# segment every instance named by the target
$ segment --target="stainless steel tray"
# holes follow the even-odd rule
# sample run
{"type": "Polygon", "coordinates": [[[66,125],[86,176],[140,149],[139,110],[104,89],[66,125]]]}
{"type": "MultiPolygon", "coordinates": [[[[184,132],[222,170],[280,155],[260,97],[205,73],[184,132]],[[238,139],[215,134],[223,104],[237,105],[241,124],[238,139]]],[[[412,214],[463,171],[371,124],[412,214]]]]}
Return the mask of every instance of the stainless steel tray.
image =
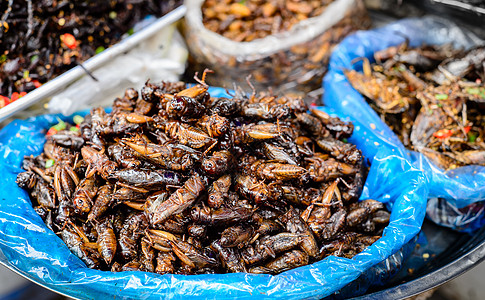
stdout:
{"type": "Polygon", "coordinates": [[[51,80],[14,102],[0,109],[0,121],[1,121],[14,114],[50,96],[63,89],[68,85],[82,77],[88,71],[93,71],[122,53],[126,52],[144,40],[152,36],[163,28],[174,23],[185,15],[186,7],[182,5],[141,30],[126,38],[111,47],[87,60],[81,66],[77,66],[51,80]]]}
{"type": "Polygon", "coordinates": [[[432,3],[441,4],[446,6],[450,9],[456,9],[465,11],[479,15],[485,15],[485,8],[484,8],[477,6],[472,5],[474,4],[463,2],[465,1],[449,0],[431,0],[432,3]]]}

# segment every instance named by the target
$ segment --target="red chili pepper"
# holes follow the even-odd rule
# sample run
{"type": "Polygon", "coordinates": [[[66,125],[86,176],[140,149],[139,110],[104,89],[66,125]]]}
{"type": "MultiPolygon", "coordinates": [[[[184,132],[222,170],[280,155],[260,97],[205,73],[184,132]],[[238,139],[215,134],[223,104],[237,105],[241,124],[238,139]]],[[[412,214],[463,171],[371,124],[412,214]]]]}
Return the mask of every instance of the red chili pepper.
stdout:
{"type": "Polygon", "coordinates": [[[443,130],[439,130],[434,133],[433,134],[434,137],[441,139],[447,138],[451,136],[452,136],[453,132],[452,130],[446,129],[441,129],[443,130]]]}
{"type": "Polygon", "coordinates": [[[2,108],[10,103],[10,99],[8,97],[2,96],[0,94],[0,108],[2,108]]]}
{"type": "Polygon", "coordinates": [[[48,136],[53,135],[57,133],[57,130],[55,128],[51,128],[47,131],[46,135],[48,136]]]}
{"type": "Polygon", "coordinates": [[[42,84],[37,80],[32,80],[33,85],[34,83],[35,88],[39,88],[42,84]]]}
{"type": "Polygon", "coordinates": [[[13,92],[10,100],[10,103],[13,102],[26,95],[28,93],[24,92],[18,93],[19,92],[14,92],[14,94],[13,92]]]}
{"type": "Polygon", "coordinates": [[[465,126],[464,129],[465,133],[467,133],[471,130],[471,126],[465,126]]]}
{"type": "Polygon", "coordinates": [[[11,99],[10,98],[11,102],[13,102],[17,100],[21,97],[19,93],[18,92],[14,92],[13,94],[12,92],[11,99]]]}
{"type": "Polygon", "coordinates": [[[77,43],[76,39],[72,34],[66,33],[62,35],[61,34],[60,38],[63,43],[70,49],[74,49],[77,47],[77,43]]]}

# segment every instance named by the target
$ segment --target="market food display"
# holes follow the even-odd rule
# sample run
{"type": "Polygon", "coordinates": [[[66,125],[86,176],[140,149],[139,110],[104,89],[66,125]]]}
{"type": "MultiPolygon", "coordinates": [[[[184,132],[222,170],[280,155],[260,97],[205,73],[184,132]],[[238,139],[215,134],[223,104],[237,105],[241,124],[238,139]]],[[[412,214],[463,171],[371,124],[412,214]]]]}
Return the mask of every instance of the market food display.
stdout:
{"type": "Polygon", "coordinates": [[[301,21],[320,15],[333,0],[322,1],[318,0],[288,1],[265,1],[251,0],[242,2],[233,0],[223,1],[207,0],[202,4],[203,22],[205,27],[232,40],[239,42],[247,42],[274,34],[289,30],[301,21]]]}
{"type": "Polygon", "coordinates": [[[76,126],[61,122],[49,130],[43,153],[36,157],[25,157],[22,167],[27,171],[18,175],[16,183],[30,193],[34,208],[45,222],[88,267],[115,271],[138,270],[161,273],[191,274],[241,272],[275,274],[320,260],[329,255],[352,257],[380,238],[390,216],[383,203],[370,199],[357,203],[365,178],[365,170],[360,150],[345,141],[352,134],[353,126],[318,110],[307,113],[308,108],[300,98],[279,97],[266,93],[248,95],[239,90],[230,98],[211,98],[204,80],[205,74],[199,84],[188,88],[182,83],[147,83],[139,93],[132,89],[127,90],[123,98],[115,99],[111,113],[95,107],[86,117],[75,117],[76,126]]]}
{"type": "Polygon", "coordinates": [[[485,48],[475,48],[468,51],[453,49],[451,45],[435,46],[424,46],[413,49],[406,43],[375,52],[376,63],[371,64],[365,59],[363,74],[352,69],[344,73],[354,88],[364,95],[371,106],[398,136],[406,147],[422,153],[442,169],[452,169],[467,165],[485,165],[485,119],[482,114],[485,109],[485,72],[484,68],[485,58],[485,48]]]}
{"type": "Polygon", "coordinates": [[[188,45],[191,55],[188,73],[206,67],[216,71],[207,83],[232,89],[234,81],[238,86],[244,86],[246,76],[251,75],[256,88],[261,90],[270,87],[275,91],[288,92],[300,92],[304,95],[321,87],[322,78],[327,69],[328,62],[332,49],[346,36],[355,30],[369,28],[370,20],[361,0],[315,1],[311,0],[297,1],[211,1],[191,0],[186,2],[187,8],[185,35],[189,41],[188,45]]]}
{"type": "MultiPolygon", "coordinates": [[[[187,0],[177,12],[185,15],[185,25],[169,28],[171,34],[180,28],[192,55],[183,78],[191,83],[148,80],[141,89],[128,89],[108,108],[94,108],[75,116],[42,115],[11,122],[0,132],[0,149],[6,185],[0,195],[0,260],[33,281],[75,298],[121,298],[225,297],[244,298],[258,295],[297,298],[354,297],[390,280],[401,283],[438,269],[443,255],[451,251],[456,257],[470,248],[452,238],[446,253],[417,243],[425,215],[442,226],[473,234],[483,223],[483,181],[485,161],[484,125],[485,93],[485,50],[474,35],[460,34],[460,28],[440,18],[409,19],[344,38],[351,33],[371,26],[362,0],[242,0],[187,0]],[[415,268],[410,257],[413,248],[421,254],[427,268],[415,268]],[[375,54],[376,63],[358,58],[375,54]],[[323,92],[325,107],[316,109],[323,92]],[[410,47],[424,42],[438,46],[410,47]],[[156,274],[199,275],[195,276],[160,276],[156,274]]],[[[181,1],[54,1],[8,0],[0,3],[0,108],[91,57],[132,32],[133,23],[144,19],[147,14],[159,16],[180,5],[181,1]]],[[[115,79],[133,78],[133,72],[109,72],[115,79]]],[[[179,51],[148,41],[154,49],[169,53],[179,51]]],[[[374,24],[389,22],[376,18],[374,24]]]]}
{"type": "Polygon", "coordinates": [[[119,41],[123,35],[132,33],[135,24],[149,15],[161,16],[181,5],[182,1],[178,0],[158,1],[147,0],[137,1],[118,0],[114,1],[33,1],[29,0],[15,1],[8,0],[0,2],[0,108],[12,102],[46,82],[88,59],[119,41]]]}

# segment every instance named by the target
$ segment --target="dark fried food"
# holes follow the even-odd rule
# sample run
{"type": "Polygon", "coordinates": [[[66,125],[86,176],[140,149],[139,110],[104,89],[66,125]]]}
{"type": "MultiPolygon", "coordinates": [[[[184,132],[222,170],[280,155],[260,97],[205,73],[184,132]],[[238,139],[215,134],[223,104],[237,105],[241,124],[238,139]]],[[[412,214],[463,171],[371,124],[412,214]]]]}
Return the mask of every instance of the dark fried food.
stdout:
{"type": "Polygon", "coordinates": [[[361,152],[342,140],[352,134],[353,125],[314,110],[311,116],[300,100],[283,101],[299,105],[282,105],[279,97],[264,94],[239,97],[234,99],[212,99],[207,92],[204,76],[198,85],[185,89],[183,84],[147,83],[140,94],[128,89],[123,98],[116,99],[112,113],[105,113],[101,108],[93,109],[76,130],[74,126],[63,124],[64,130],[48,135],[43,154],[37,157],[26,157],[23,166],[27,171],[18,175],[17,184],[29,192],[35,209],[49,227],[58,233],[72,252],[81,258],[89,267],[114,271],[137,270],[160,273],[193,274],[239,272],[268,273],[274,274],[319,260],[329,255],[351,256],[360,252],[380,235],[389,221],[389,214],[382,203],[372,200],[357,203],[365,177],[361,152]]]}

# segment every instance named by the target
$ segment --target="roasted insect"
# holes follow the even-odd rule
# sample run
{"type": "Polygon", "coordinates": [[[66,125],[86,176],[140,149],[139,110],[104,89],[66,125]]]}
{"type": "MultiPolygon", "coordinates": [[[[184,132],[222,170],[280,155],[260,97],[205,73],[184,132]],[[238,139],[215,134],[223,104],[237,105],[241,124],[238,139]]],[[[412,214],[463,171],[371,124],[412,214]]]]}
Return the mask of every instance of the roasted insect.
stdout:
{"type": "Polygon", "coordinates": [[[353,257],[380,236],[390,217],[382,203],[372,200],[357,203],[365,178],[362,155],[356,147],[343,141],[352,133],[353,125],[317,111],[308,114],[303,101],[267,94],[240,95],[234,98],[209,98],[208,87],[204,82],[205,72],[198,84],[186,89],[178,83],[146,83],[140,94],[129,88],[123,98],[116,99],[111,113],[95,108],[81,121],[78,116],[79,131],[71,130],[68,124],[63,124],[66,128],[48,136],[43,153],[37,157],[25,157],[23,167],[27,171],[18,175],[17,184],[30,193],[35,211],[42,217],[48,227],[59,233],[69,249],[90,267],[116,272],[133,270],[168,274],[197,274],[239,272],[266,273],[275,274],[319,260],[329,255],[353,257]]]}
{"type": "Polygon", "coordinates": [[[205,190],[205,185],[199,175],[195,175],[188,179],[185,183],[181,188],[176,190],[170,197],[158,206],[154,207],[152,205],[152,209],[147,210],[146,212],[150,217],[151,224],[155,225],[162,222],[172,215],[180,213],[192,205],[192,204],[199,196],[201,192],[205,190]]]}
{"type": "MultiPolygon", "coordinates": [[[[241,107],[246,115],[270,121],[274,119],[287,117],[295,112],[301,100],[310,103],[319,102],[323,77],[328,69],[328,64],[333,48],[348,35],[357,30],[365,30],[371,23],[362,0],[353,0],[352,5],[347,8],[343,14],[333,16],[336,21],[328,26],[319,26],[333,10],[335,0],[320,1],[316,0],[244,0],[228,0],[224,1],[210,0],[199,1],[191,0],[185,4],[189,7],[189,16],[186,20],[185,33],[189,41],[188,47],[193,59],[186,74],[191,74],[195,71],[208,67],[216,72],[207,81],[213,85],[231,87],[235,85],[246,86],[248,76],[252,77],[252,84],[259,90],[270,88],[279,93],[295,93],[302,95],[300,99],[287,101],[271,99],[271,95],[265,99],[241,107]],[[222,43],[211,43],[209,36],[219,39],[222,43]],[[263,52],[260,43],[266,44],[263,52]],[[233,46],[236,51],[228,50],[233,46]]],[[[244,99],[237,96],[238,101],[244,99]]]]}
{"type": "Polygon", "coordinates": [[[451,169],[466,165],[485,165],[485,120],[481,113],[485,107],[485,90],[484,79],[485,47],[479,47],[466,52],[452,49],[451,45],[435,46],[423,46],[412,49],[406,43],[374,53],[377,63],[371,65],[364,59],[364,74],[350,69],[345,73],[352,86],[363,94],[371,106],[390,127],[408,148],[422,153],[442,169],[451,169]]]}

